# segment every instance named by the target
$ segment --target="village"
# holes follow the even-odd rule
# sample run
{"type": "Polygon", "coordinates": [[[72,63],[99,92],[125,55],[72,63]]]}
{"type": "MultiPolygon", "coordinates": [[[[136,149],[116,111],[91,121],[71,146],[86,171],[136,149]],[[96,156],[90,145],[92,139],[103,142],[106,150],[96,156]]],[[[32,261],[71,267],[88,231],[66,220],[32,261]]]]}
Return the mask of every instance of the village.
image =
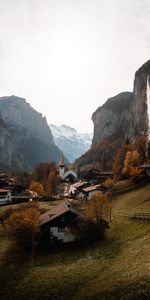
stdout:
{"type": "MultiPolygon", "coordinates": [[[[65,243],[77,241],[77,235],[69,229],[74,225],[75,220],[84,217],[86,209],[93,200],[100,199],[101,203],[100,202],[101,208],[103,203],[106,196],[107,202],[103,206],[107,206],[107,213],[98,217],[102,220],[106,218],[108,223],[111,221],[112,205],[111,200],[111,196],[113,185],[113,180],[114,176],[113,172],[98,172],[94,170],[86,174],[86,178],[78,179],[76,170],[68,168],[65,164],[63,155],[62,153],[57,169],[57,175],[60,179],[59,189],[58,187],[56,194],[47,197],[43,200],[55,202],[54,207],[40,215],[39,218],[38,225],[40,229],[40,243],[47,246],[55,244],[59,245],[65,243]],[[60,204],[57,203],[60,200],[60,204]]],[[[21,203],[41,203],[43,196],[35,190],[27,189],[26,185],[16,184],[14,178],[3,173],[0,173],[0,205],[6,207],[7,207],[21,203]]],[[[150,165],[146,164],[139,167],[146,178],[150,178],[150,165]]],[[[98,211],[100,208],[96,204],[94,209],[98,211]]],[[[149,213],[146,218],[150,218],[149,213]]]]}

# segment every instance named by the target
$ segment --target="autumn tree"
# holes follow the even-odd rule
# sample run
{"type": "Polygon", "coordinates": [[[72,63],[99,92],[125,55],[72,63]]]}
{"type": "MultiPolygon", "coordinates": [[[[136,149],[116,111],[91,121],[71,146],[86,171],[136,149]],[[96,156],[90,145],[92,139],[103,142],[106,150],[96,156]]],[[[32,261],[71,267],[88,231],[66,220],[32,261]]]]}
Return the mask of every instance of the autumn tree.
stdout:
{"type": "Polygon", "coordinates": [[[101,193],[96,193],[89,201],[85,203],[84,209],[85,213],[83,217],[76,218],[71,226],[71,233],[72,231],[79,241],[86,243],[87,242],[91,242],[98,241],[104,239],[106,235],[106,231],[109,227],[107,220],[105,220],[109,214],[109,204],[107,200],[107,196],[101,193]]]}
{"type": "Polygon", "coordinates": [[[58,184],[59,184],[60,180],[55,163],[51,162],[44,162],[46,163],[41,163],[36,166],[35,169],[35,170],[32,176],[32,182],[30,183],[34,183],[34,182],[38,183],[42,185],[43,189],[45,195],[51,195],[56,193],[58,184]]]}
{"type": "Polygon", "coordinates": [[[5,224],[5,231],[8,235],[12,237],[16,243],[20,248],[31,252],[32,256],[34,255],[39,230],[38,229],[38,224],[40,213],[38,209],[28,207],[22,211],[17,211],[13,212],[11,216],[7,220],[5,224]]]}
{"type": "Polygon", "coordinates": [[[34,181],[32,181],[29,187],[29,190],[33,191],[39,195],[43,195],[44,194],[44,190],[43,185],[38,182],[34,181]]]}
{"type": "Polygon", "coordinates": [[[113,171],[115,175],[120,176],[122,175],[122,171],[124,167],[124,162],[126,155],[127,151],[131,150],[133,146],[129,144],[123,144],[120,149],[119,148],[117,152],[114,160],[113,171]]]}
{"type": "Polygon", "coordinates": [[[106,194],[99,193],[95,193],[88,203],[87,202],[85,210],[86,216],[89,220],[90,219],[97,221],[99,221],[103,219],[108,217],[109,213],[110,205],[109,206],[108,200],[106,194]]]}
{"type": "Polygon", "coordinates": [[[131,167],[130,174],[131,176],[135,178],[142,174],[142,172],[143,170],[137,167],[131,167]]]}
{"type": "Polygon", "coordinates": [[[133,168],[137,167],[139,164],[139,153],[135,150],[133,151],[128,151],[126,154],[126,156],[124,162],[123,174],[130,175],[131,175],[132,171],[133,173],[133,168]]]}
{"type": "Polygon", "coordinates": [[[107,190],[111,190],[115,184],[118,180],[118,177],[116,176],[112,177],[114,178],[109,177],[105,180],[104,185],[109,189],[107,190]]]}

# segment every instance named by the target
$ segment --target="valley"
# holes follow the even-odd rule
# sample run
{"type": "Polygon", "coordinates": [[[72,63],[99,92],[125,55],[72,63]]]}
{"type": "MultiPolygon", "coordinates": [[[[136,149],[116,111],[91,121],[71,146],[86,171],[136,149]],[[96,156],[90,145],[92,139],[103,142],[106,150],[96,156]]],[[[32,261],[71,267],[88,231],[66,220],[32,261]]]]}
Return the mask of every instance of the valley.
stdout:
{"type": "Polygon", "coordinates": [[[96,300],[100,299],[104,300],[113,299],[117,300],[138,299],[148,300],[150,296],[149,286],[150,282],[150,264],[149,255],[150,221],[139,221],[128,218],[115,215],[115,211],[120,211],[133,214],[139,211],[149,211],[150,203],[150,186],[148,185],[139,189],[121,194],[112,198],[113,213],[112,222],[108,231],[107,239],[103,242],[98,243],[84,247],[70,246],[44,253],[44,255],[38,254],[32,263],[28,258],[21,259],[19,251],[8,256],[10,244],[8,240],[1,238],[0,242],[1,256],[1,260],[0,283],[2,287],[1,293],[2,299],[6,299],[10,298],[13,300],[26,299],[52,299],[56,300],[77,299],[91,299],[96,300]],[[13,254],[15,256],[12,261],[13,254]]]}

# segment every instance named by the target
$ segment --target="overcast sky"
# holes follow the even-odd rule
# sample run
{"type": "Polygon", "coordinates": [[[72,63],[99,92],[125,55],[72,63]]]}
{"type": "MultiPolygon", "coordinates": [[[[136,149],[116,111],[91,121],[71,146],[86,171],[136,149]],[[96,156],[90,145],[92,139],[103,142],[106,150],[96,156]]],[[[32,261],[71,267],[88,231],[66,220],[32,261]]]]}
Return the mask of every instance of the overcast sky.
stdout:
{"type": "Polygon", "coordinates": [[[91,132],[93,129],[91,118],[92,113],[110,97],[123,91],[132,91],[134,75],[135,71],[145,62],[150,58],[150,0],[0,0],[0,96],[9,95],[15,95],[26,98],[27,102],[33,107],[47,117],[48,123],[53,123],[57,125],[64,124],[72,126],[81,132],[91,132]]]}

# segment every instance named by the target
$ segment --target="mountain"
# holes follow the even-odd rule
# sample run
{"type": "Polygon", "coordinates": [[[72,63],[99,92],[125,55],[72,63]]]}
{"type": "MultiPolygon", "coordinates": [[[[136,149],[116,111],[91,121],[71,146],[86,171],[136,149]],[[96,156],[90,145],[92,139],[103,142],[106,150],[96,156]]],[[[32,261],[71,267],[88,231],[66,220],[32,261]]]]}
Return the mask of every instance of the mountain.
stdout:
{"type": "Polygon", "coordinates": [[[123,143],[125,143],[128,141],[132,142],[138,135],[143,134],[148,135],[150,127],[150,61],[149,59],[135,74],[134,85],[133,92],[124,92],[117,95],[109,99],[100,107],[94,112],[92,116],[92,120],[94,124],[94,134],[92,142],[92,146],[90,150],[77,161],[79,168],[88,164],[99,163],[100,168],[103,170],[107,170],[112,168],[114,156],[123,143]]]}
{"type": "Polygon", "coordinates": [[[84,133],[78,133],[75,129],[65,125],[57,126],[53,124],[50,124],[49,126],[51,130],[54,140],[55,144],[62,150],[66,158],[67,158],[69,162],[73,162],[73,161],[84,153],[90,148],[92,139],[92,134],[84,133]]]}
{"type": "Polygon", "coordinates": [[[53,138],[45,117],[43,118],[41,113],[39,113],[31,107],[29,103],[27,103],[25,99],[14,96],[8,97],[0,97],[0,121],[1,119],[0,126],[1,133],[0,144],[0,150],[1,154],[0,159],[1,170],[21,170],[25,169],[29,170],[36,164],[49,160],[57,162],[59,161],[61,153],[57,146],[54,143],[53,138]]]}

